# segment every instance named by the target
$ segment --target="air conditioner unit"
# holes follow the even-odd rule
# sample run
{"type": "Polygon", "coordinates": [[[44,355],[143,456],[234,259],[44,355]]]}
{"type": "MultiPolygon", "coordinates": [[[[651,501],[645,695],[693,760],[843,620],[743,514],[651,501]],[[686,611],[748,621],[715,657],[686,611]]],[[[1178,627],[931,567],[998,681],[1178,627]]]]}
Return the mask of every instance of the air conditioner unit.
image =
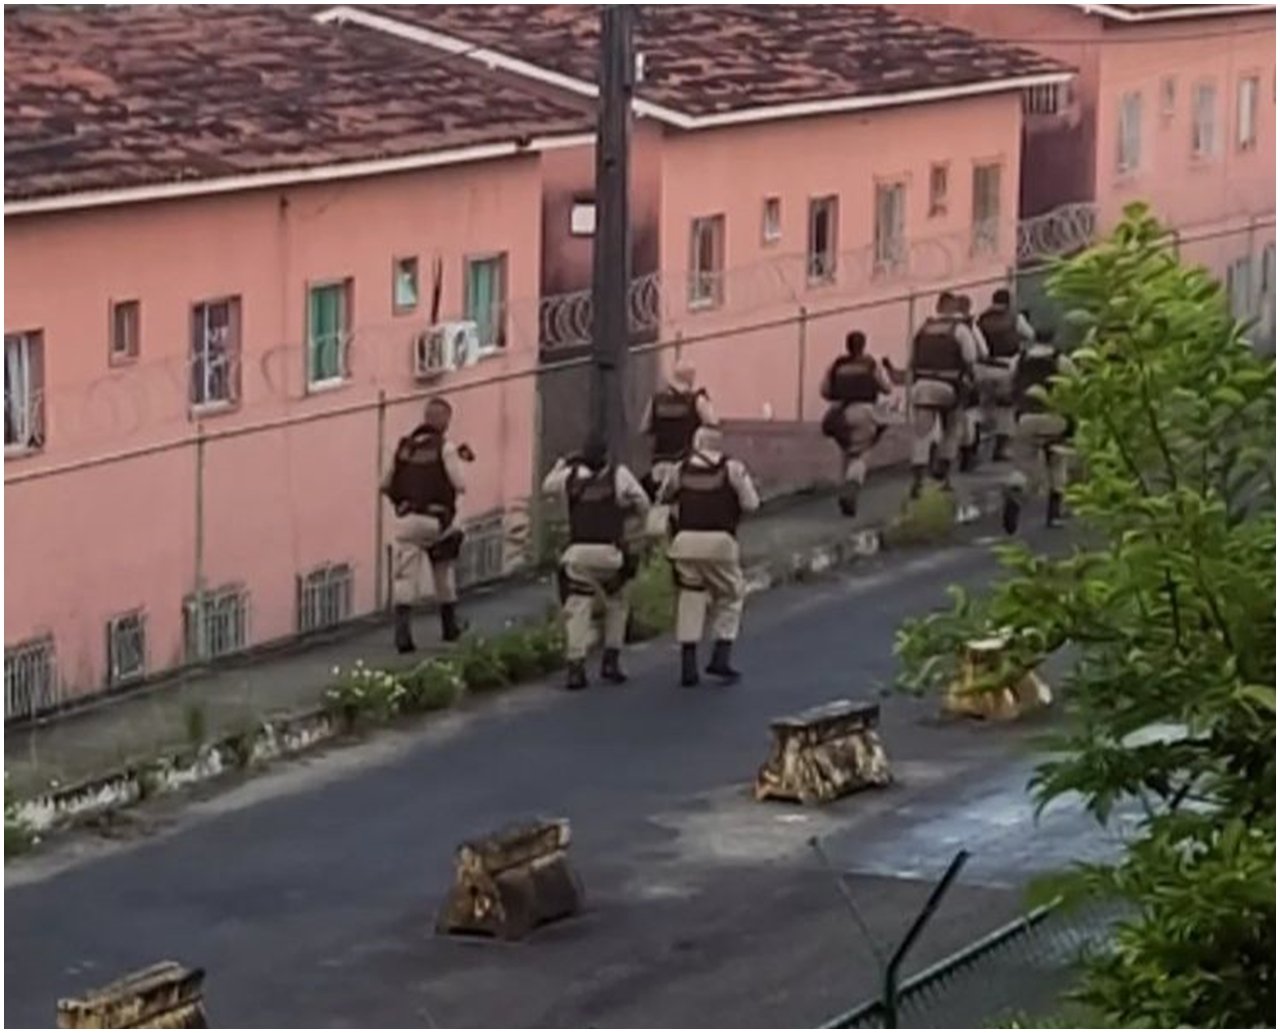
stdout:
{"type": "Polygon", "coordinates": [[[463,368],[474,364],[478,359],[480,348],[477,326],[474,321],[456,321],[432,326],[418,334],[414,340],[414,374],[419,379],[433,379],[448,371],[463,368]]]}

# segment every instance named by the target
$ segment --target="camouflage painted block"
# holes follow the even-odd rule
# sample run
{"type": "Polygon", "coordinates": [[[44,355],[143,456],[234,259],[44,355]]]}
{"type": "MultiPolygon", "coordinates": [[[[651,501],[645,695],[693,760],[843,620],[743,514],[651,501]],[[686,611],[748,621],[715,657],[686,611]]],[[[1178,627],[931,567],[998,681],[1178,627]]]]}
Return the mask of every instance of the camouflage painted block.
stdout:
{"type": "Polygon", "coordinates": [[[583,887],[568,862],[567,851],[571,837],[567,820],[540,820],[513,825],[493,835],[461,844],[456,853],[454,883],[437,919],[437,932],[444,934],[480,934],[508,940],[522,939],[538,926],[573,915],[582,909],[583,887]]]}
{"type": "Polygon", "coordinates": [[[137,1028],[190,1029],[208,1027],[202,1000],[203,970],[188,969],[175,962],[166,961],[131,974],[101,989],[90,992],[83,997],[59,1000],[57,1007],[57,1026],[64,1029],[104,1028],[109,1029],[137,1028]]]}
{"type": "Polygon", "coordinates": [[[770,757],[759,770],[755,785],[756,800],[779,799],[811,804],[825,803],[861,789],[887,786],[891,780],[889,763],[876,729],[879,717],[879,705],[840,700],[771,722],[773,745],[770,757]]]}
{"type": "Polygon", "coordinates": [[[997,635],[992,637],[967,643],[963,651],[961,676],[949,686],[943,701],[943,711],[951,715],[984,719],[1013,720],[1052,704],[1052,691],[1034,670],[1021,672],[1010,677],[998,688],[981,687],[983,681],[1000,668],[1009,641],[1007,636],[997,635]]]}

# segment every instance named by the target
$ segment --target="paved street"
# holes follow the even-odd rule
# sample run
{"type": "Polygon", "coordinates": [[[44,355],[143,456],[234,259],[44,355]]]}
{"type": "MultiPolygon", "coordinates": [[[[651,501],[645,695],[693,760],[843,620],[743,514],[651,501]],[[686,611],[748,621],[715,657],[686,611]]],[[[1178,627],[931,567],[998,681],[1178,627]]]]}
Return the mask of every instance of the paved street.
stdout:
{"type": "Polygon", "coordinates": [[[211,1024],[273,1026],[813,1025],[876,992],[877,974],[866,942],[804,842],[819,834],[850,880],[866,921],[885,949],[901,932],[956,848],[969,847],[975,857],[906,967],[911,972],[995,927],[1020,911],[1027,875],[1109,847],[1071,806],[1055,808],[1035,827],[1023,790],[1031,767],[1027,729],[939,723],[934,704],[893,698],[884,704],[884,738],[900,784],[817,811],[752,803],[746,788],[767,749],[767,718],[834,698],[867,696],[892,673],[892,636],[902,617],[938,603],[949,581],[982,582],[994,567],[985,549],[970,544],[938,553],[897,553],[846,576],[777,590],[752,601],[740,661],[749,676],[736,688],[675,689],[673,650],[665,641],[631,655],[632,683],[571,697],[549,685],[516,691],[499,701],[274,771],[178,812],[169,801],[159,833],[144,842],[60,851],[11,864],[6,872],[6,1015],[9,1025],[49,1024],[57,998],[167,956],[205,967],[211,1024]],[[531,812],[567,816],[574,824],[573,856],[588,890],[588,912],[516,946],[435,938],[431,930],[457,840],[531,812]]]}

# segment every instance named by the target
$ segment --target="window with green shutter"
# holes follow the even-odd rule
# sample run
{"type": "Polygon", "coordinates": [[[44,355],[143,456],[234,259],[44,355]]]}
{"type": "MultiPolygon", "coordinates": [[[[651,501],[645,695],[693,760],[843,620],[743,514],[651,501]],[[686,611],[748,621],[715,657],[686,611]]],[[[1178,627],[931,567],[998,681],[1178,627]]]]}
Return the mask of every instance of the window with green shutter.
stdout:
{"type": "Polygon", "coordinates": [[[479,259],[472,259],[467,261],[465,301],[466,319],[476,322],[479,341],[482,348],[499,348],[505,346],[505,254],[479,259]]]}
{"type": "Polygon", "coordinates": [[[311,385],[345,379],[347,369],[346,352],[350,334],[350,280],[311,287],[309,293],[308,318],[308,381],[311,385]]]}

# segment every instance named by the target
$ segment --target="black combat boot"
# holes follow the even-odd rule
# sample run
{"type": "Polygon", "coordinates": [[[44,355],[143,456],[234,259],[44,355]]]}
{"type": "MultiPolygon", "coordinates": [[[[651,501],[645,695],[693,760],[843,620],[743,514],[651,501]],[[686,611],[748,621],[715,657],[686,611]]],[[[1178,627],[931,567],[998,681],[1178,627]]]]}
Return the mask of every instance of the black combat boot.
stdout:
{"type": "Polygon", "coordinates": [[[1046,519],[1046,527],[1051,528],[1055,528],[1061,526],[1062,520],[1061,505],[1062,507],[1062,494],[1059,492],[1051,491],[1048,496],[1046,519]]]}
{"type": "Polygon", "coordinates": [[[698,670],[697,645],[692,643],[683,643],[681,647],[681,676],[680,683],[682,687],[690,687],[697,686],[700,680],[698,670]]]}
{"type": "Polygon", "coordinates": [[[937,464],[936,473],[940,489],[947,492],[952,491],[952,486],[950,478],[950,461],[945,459],[940,459],[937,464]]]}
{"type": "Polygon", "coordinates": [[[735,682],[741,677],[740,673],[731,666],[730,661],[732,649],[732,642],[727,640],[717,640],[714,645],[712,658],[707,668],[707,673],[714,675],[729,683],[735,682]]]}
{"type": "Polygon", "coordinates": [[[1019,498],[1011,492],[1006,492],[1002,512],[1002,526],[1007,535],[1013,535],[1017,532],[1020,518],[1021,506],[1019,498]]]}
{"type": "Polygon", "coordinates": [[[847,517],[853,517],[857,515],[858,499],[858,487],[855,485],[846,485],[842,491],[838,499],[839,508],[842,514],[847,517]]]}
{"type": "Polygon", "coordinates": [[[923,466],[912,466],[912,481],[909,494],[910,499],[916,499],[920,497],[922,491],[926,468],[923,466]]]}
{"type": "Polygon", "coordinates": [[[458,621],[456,603],[442,603],[440,607],[441,627],[443,640],[447,642],[453,642],[458,640],[467,628],[467,623],[458,621]]]}
{"type": "Polygon", "coordinates": [[[992,462],[1003,462],[1008,460],[1009,436],[1002,434],[998,434],[995,439],[994,447],[992,457],[992,462]]]}
{"type": "Polygon", "coordinates": [[[604,680],[620,685],[628,680],[620,665],[620,650],[616,648],[606,648],[603,653],[601,667],[601,676],[604,680]]]}
{"type": "Polygon", "coordinates": [[[567,665],[565,688],[571,692],[587,688],[587,681],[584,660],[570,660],[567,665]]]}
{"type": "Polygon", "coordinates": [[[414,652],[416,647],[412,636],[411,619],[411,607],[407,605],[396,605],[394,609],[394,639],[396,651],[402,654],[414,652]]]}

